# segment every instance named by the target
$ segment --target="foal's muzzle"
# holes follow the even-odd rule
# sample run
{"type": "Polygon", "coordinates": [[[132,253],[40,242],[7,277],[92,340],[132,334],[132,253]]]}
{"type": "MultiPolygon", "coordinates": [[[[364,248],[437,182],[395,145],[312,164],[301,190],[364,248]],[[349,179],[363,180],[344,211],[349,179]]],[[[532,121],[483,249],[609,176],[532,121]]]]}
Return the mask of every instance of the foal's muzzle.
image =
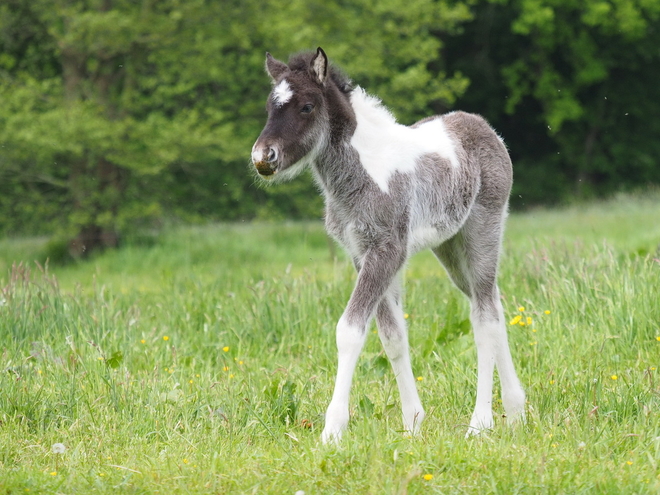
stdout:
{"type": "Polygon", "coordinates": [[[277,148],[269,146],[258,146],[255,144],[252,154],[252,161],[258,173],[262,176],[270,176],[277,172],[277,165],[278,153],[277,148]]]}

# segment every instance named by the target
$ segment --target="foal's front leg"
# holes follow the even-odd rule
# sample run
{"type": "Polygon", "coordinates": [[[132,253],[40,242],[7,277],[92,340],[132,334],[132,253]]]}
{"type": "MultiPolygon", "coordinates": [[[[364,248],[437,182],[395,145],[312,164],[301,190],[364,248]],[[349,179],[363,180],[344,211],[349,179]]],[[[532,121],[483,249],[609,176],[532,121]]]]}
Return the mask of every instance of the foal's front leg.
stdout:
{"type": "Polygon", "coordinates": [[[322,433],[322,440],[325,444],[330,441],[339,441],[349,421],[349,397],[353,374],[366,337],[367,326],[378,304],[404,261],[404,253],[399,249],[392,246],[369,250],[363,259],[356,285],[346,308],[337,325],[336,339],[338,352],[338,367],[333,396],[326,412],[325,427],[322,433]]]}
{"type": "Polygon", "coordinates": [[[389,359],[396,378],[400,394],[404,429],[412,435],[418,432],[425,415],[417,390],[416,381],[412,372],[409,349],[407,328],[401,304],[402,297],[401,293],[402,287],[401,278],[397,276],[378,306],[376,316],[380,338],[386,353],[389,359]]]}

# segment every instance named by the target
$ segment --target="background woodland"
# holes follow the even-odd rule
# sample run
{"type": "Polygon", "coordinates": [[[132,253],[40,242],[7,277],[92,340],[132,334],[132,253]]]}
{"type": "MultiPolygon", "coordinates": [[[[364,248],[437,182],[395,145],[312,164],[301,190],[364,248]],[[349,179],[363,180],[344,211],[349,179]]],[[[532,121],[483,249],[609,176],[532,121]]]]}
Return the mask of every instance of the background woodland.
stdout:
{"type": "Polygon", "coordinates": [[[458,109],[483,114],[505,139],[515,164],[514,208],[560,203],[660,184],[660,22],[660,0],[336,0],[229,0],[215,1],[193,0],[0,0],[0,235],[51,235],[76,257],[99,247],[117,246],[122,238],[173,220],[188,222],[321,217],[323,204],[309,176],[287,185],[259,188],[248,166],[250,148],[265,122],[265,100],[271,84],[263,69],[265,51],[285,61],[292,52],[323,46],[332,61],[369,92],[378,95],[404,125],[426,116],[458,109]]]}

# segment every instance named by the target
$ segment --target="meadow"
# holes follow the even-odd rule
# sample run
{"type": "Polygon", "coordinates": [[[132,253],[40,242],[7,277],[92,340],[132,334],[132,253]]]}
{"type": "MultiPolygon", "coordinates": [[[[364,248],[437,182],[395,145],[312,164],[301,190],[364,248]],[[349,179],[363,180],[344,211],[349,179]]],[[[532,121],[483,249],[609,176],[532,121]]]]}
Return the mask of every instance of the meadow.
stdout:
{"type": "Polygon", "coordinates": [[[423,493],[640,494],[660,492],[660,193],[652,192],[600,202],[510,215],[499,278],[514,359],[527,395],[527,423],[510,429],[503,420],[499,391],[495,391],[496,426],[490,434],[464,439],[475,400],[476,356],[468,319],[469,307],[429,252],[413,258],[406,274],[406,306],[414,370],[427,416],[420,435],[410,438],[403,434],[395,379],[375,334],[370,334],[354,379],[349,430],[339,446],[319,444],[324,412],[331,395],[336,364],[334,329],[356,279],[346,256],[327,239],[321,222],[238,224],[170,228],[159,234],[129,241],[121,248],[66,266],[49,266],[41,259],[46,239],[0,239],[0,493],[91,493],[418,494],[423,493]]]}

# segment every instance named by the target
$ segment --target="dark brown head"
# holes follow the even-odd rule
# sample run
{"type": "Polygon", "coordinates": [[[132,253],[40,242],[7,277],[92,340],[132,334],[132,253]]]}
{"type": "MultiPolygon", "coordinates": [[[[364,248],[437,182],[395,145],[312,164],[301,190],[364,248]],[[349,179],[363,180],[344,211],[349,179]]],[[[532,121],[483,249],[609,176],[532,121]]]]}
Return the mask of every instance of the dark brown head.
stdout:
{"type": "Polygon", "coordinates": [[[259,175],[264,178],[286,180],[295,176],[311,163],[327,142],[329,131],[329,122],[325,94],[328,81],[328,60],[323,50],[319,47],[316,52],[296,56],[290,60],[288,65],[275,59],[269,53],[266,59],[266,69],[273,82],[273,88],[267,101],[268,121],[252,149],[252,161],[259,175]]]}

